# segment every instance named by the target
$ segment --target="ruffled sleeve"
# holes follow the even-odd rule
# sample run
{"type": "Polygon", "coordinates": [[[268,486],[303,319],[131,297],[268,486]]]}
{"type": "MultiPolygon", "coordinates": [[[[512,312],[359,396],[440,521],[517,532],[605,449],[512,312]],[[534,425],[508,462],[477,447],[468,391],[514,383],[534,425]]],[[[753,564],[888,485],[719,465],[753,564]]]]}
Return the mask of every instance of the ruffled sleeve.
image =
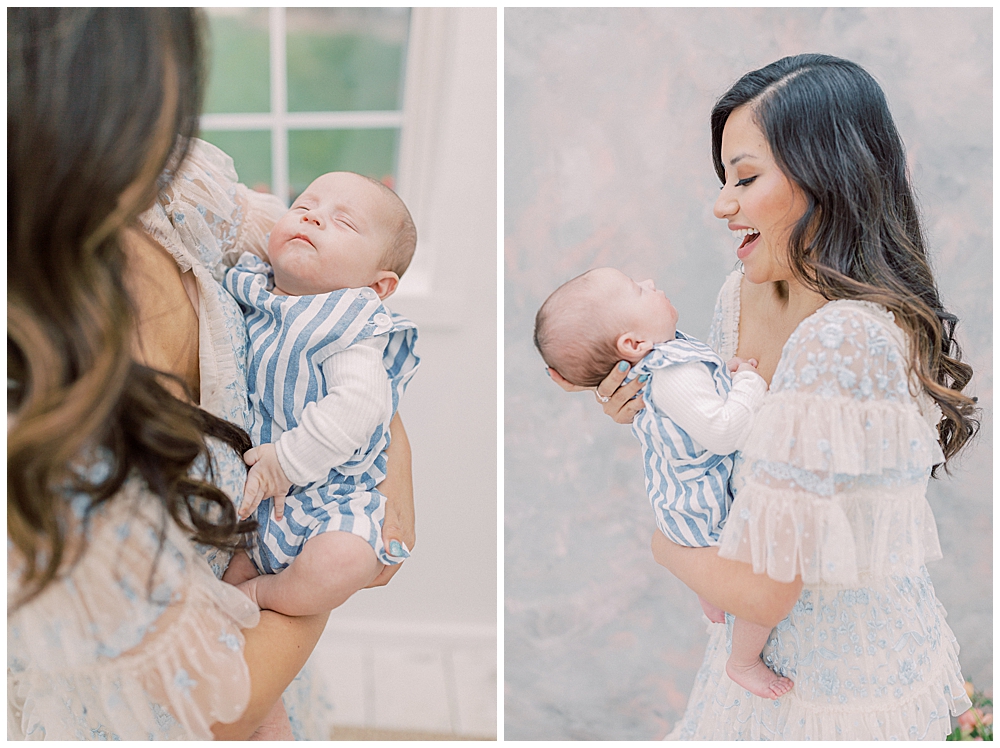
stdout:
{"type": "Polygon", "coordinates": [[[740,285],[743,273],[734,270],[727,277],[717,296],[707,342],[710,347],[718,353],[723,360],[727,361],[736,355],[738,339],[738,329],[740,309],[740,285]]]}
{"type": "Polygon", "coordinates": [[[231,158],[211,144],[195,139],[179,170],[151,208],[140,216],[140,223],[145,232],[172,255],[183,272],[191,271],[197,282],[199,323],[200,404],[204,409],[249,431],[251,427],[245,385],[246,377],[247,335],[244,320],[237,304],[221,285],[226,269],[235,263],[244,251],[266,259],[268,235],[275,222],[286,210],[278,197],[254,192],[238,182],[231,158]]]}
{"type": "Polygon", "coordinates": [[[148,233],[176,257],[184,271],[199,263],[211,271],[216,280],[220,281],[227,267],[233,266],[243,252],[250,252],[266,260],[268,234],[276,221],[288,210],[277,196],[253,191],[240,183],[231,158],[218,148],[202,140],[195,139],[184,162],[168,187],[161,192],[156,205],[143,216],[143,224],[148,233]]]}
{"type": "MultiPolygon", "coordinates": [[[[158,504],[133,486],[97,512],[89,526],[87,549],[74,567],[35,598],[8,612],[8,739],[211,739],[210,725],[235,721],[245,709],[250,697],[250,675],[243,657],[244,639],[240,628],[256,626],[260,613],[240,591],[216,579],[177,526],[161,517],[158,504]]],[[[8,598],[17,591],[16,561],[8,554],[8,598]]]]}
{"type": "Polygon", "coordinates": [[[901,568],[916,569],[941,555],[935,523],[924,493],[931,467],[944,460],[934,429],[941,412],[909,381],[905,338],[886,309],[866,302],[835,301],[804,321],[787,341],[770,389],[739,459],[733,486],[737,495],[720,539],[720,556],[751,563],[755,571],[787,583],[800,574],[805,584],[856,584],[861,573],[890,573],[901,568]]]}

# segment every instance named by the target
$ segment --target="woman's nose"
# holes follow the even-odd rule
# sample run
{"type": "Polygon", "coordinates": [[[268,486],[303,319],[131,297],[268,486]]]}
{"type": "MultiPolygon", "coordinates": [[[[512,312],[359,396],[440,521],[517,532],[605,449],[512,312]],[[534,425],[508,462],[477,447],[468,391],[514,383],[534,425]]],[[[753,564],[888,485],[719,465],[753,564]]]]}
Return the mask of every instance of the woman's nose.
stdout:
{"type": "Polygon", "coordinates": [[[725,219],[736,214],[739,208],[737,200],[731,191],[724,185],[719,196],[714,205],[713,211],[715,216],[720,219],[725,219]]]}

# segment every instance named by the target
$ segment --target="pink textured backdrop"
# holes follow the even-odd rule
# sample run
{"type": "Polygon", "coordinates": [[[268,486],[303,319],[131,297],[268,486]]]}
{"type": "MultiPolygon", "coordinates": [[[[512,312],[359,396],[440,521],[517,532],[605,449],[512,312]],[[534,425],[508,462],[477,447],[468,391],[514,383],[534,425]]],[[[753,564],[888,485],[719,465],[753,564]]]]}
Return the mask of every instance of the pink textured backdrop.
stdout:
{"type": "Polygon", "coordinates": [[[505,14],[505,732],[507,739],[662,737],[681,713],[707,641],[695,596],[652,561],[648,545],[654,524],[644,490],[638,446],[628,430],[605,418],[589,394],[566,396],[548,381],[530,339],[533,315],[547,294],[564,280],[602,263],[658,281],[680,310],[682,330],[705,337],[717,289],[736,261],[726,226],[711,214],[719,184],[711,168],[708,117],[712,104],[740,75],[790,53],[823,52],[858,61],[881,82],[905,142],[944,303],[961,318],[959,337],[976,372],[973,389],[983,407],[983,431],[948,478],[934,482],[929,499],[936,513],[945,559],[928,567],[962,648],[963,671],[981,687],[992,687],[992,13],[991,9],[771,9],[506,10],[505,14]]]}

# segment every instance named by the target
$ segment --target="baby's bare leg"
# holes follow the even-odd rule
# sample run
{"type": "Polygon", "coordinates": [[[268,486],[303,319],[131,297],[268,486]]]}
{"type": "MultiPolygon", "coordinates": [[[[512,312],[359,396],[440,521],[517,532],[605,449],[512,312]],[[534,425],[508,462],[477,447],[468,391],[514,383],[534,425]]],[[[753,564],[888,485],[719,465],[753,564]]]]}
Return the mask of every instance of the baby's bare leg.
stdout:
{"type": "Polygon", "coordinates": [[[277,574],[256,576],[239,586],[260,608],[294,616],[309,615],[330,611],[343,603],[355,592],[363,588],[375,578],[382,568],[372,547],[362,537],[341,531],[334,531],[315,536],[306,542],[302,551],[289,566],[277,574]]]}
{"type": "Polygon", "coordinates": [[[233,556],[227,569],[221,580],[232,585],[239,585],[244,582],[257,576],[259,573],[253,563],[244,551],[236,551],[233,556]]]}
{"type": "Polygon", "coordinates": [[[778,675],[769,669],[760,658],[760,654],[772,629],[737,618],[734,624],[730,657],[726,666],[727,675],[736,683],[758,696],[769,699],[775,699],[787,693],[793,686],[793,682],[789,679],[778,675]]]}

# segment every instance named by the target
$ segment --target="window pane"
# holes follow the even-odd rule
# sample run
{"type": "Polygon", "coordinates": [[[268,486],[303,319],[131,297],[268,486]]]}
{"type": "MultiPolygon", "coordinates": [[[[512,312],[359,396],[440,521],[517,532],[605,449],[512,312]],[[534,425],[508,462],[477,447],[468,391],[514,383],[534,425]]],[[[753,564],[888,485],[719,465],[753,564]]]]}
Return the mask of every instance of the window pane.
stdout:
{"type": "Polygon", "coordinates": [[[209,45],[210,71],[204,111],[211,113],[268,112],[270,108],[269,41],[269,29],[268,8],[208,8],[207,12],[210,34],[209,45]]]}
{"type": "Polygon", "coordinates": [[[215,145],[232,157],[240,181],[258,191],[271,193],[271,137],[269,131],[202,131],[201,138],[215,145]]]}
{"type": "Polygon", "coordinates": [[[332,171],[351,171],[375,178],[390,186],[394,186],[394,177],[399,138],[399,129],[365,129],[367,130],[289,131],[290,201],[295,199],[313,179],[324,173],[332,171]]]}
{"type": "Polygon", "coordinates": [[[288,8],[286,17],[287,49],[288,111],[328,111],[397,110],[402,106],[403,74],[409,25],[409,8],[288,8]]]}

